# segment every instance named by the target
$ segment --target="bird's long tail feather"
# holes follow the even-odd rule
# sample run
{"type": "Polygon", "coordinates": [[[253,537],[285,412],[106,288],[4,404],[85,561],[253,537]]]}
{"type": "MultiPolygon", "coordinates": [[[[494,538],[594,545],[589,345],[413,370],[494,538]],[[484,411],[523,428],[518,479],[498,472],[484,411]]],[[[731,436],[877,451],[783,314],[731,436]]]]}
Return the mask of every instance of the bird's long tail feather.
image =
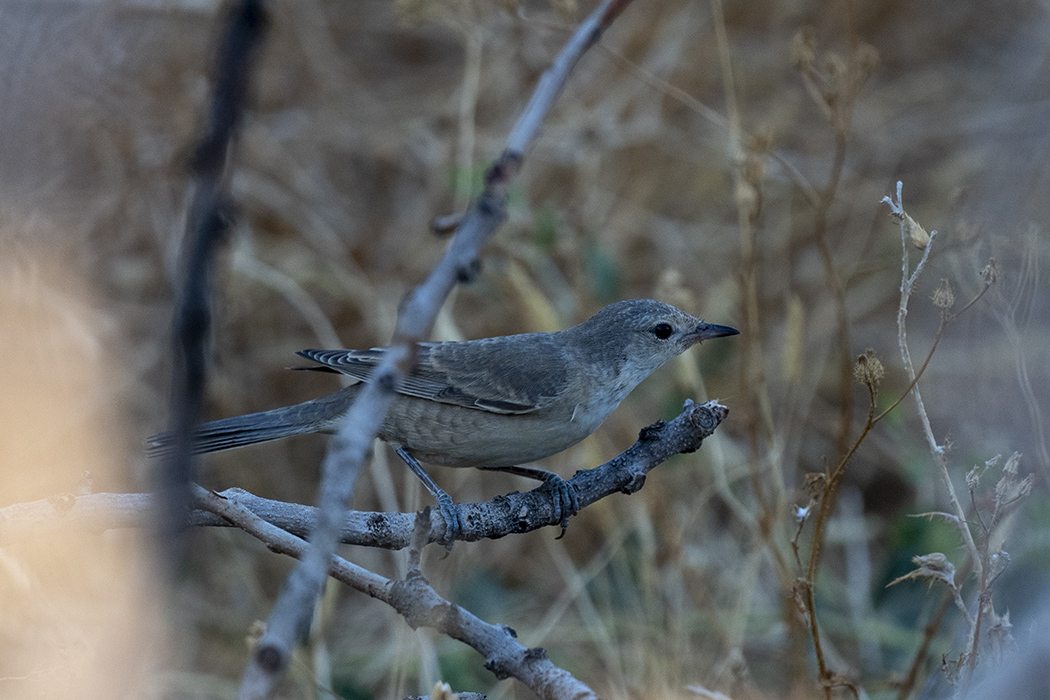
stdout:
{"type": "MultiPolygon", "coordinates": [[[[193,452],[199,454],[231,449],[306,433],[326,432],[334,429],[341,417],[345,414],[361,386],[353,385],[327,396],[291,406],[213,421],[199,425],[194,437],[193,452]]],[[[174,435],[168,432],[152,435],[146,441],[146,452],[148,457],[159,457],[170,453],[174,447],[174,435]]]]}

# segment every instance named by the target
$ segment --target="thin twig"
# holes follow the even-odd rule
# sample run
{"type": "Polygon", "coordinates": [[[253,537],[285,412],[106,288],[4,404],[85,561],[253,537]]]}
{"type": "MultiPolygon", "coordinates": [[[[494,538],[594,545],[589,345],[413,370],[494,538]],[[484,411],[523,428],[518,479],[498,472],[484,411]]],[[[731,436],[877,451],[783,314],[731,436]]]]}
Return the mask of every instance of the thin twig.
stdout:
{"type": "MultiPolygon", "coordinates": [[[[850,435],[854,418],[852,379],[854,363],[851,348],[849,316],[846,295],[848,284],[836,267],[829,235],[831,210],[842,182],[855,102],[867,76],[854,45],[846,68],[849,81],[837,89],[833,98],[818,88],[816,81],[819,77],[812,65],[798,67],[803,84],[832,127],[834,139],[834,151],[826,184],[821,191],[813,225],[813,239],[823,267],[826,286],[833,296],[836,320],[835,331],[835,346],[839,353],[839,417],[836,435],[836,452],[844,455],[826,479],[822,491],[805,580],[805,603],[809,613],[811,634],[825,697],[830,700],[833,687],[848,685],[856,695],[858,691],[849,681],[830,670],[826,665],[820,639],[813,594],[824,538],[824,528],[835,507],[838,485],[849,461],[872,428],[875,405],[875,384],[869,381],[869,412],[860,436],[850,445],[850,435]]],[[[855,37],[855,29],[851,23],[851,38],[855,37]]]]}
{"type": "MultiPolygon", "coordinates": [[[[468,17],[463,31],[464,41],[464,67],[459,96],[456,154],[457,173],[453,209],[458,214],[465,210],[472,193],[476,134],[475,129],[475,118],[479,91],[484,43],[484,32],[479,23],[468,17]]],[[[474,10],[473,4],[463,4],[460,11],[471,14],[474,10]]]]}
{"type": "Polygon", "coordinates": [[[824,270],[826,282],[833,296],[836,313],[836,346],[841,354],[839,365],[840,400],[839,404],[839,425],[836,442],[837,452],[841,453],[846,447],[853,422],[852,359],[848,311],[846,300],[846,284],[836,269],[828,237],[828,220],[842,176],[848,144],[848,133],[838,124],[838,120],[833,120],[835,127],[835,148],[832,165],[817,211],[813,229],[814,239],[824,270]]]}
{"type": "MultiPolygon", "coordinates": [[[[869,408],[864,427],[849,449],[836,466],[827,476],[820,501],[804,583],[804,599],[807,610],[814,649],[822,682],[837,675],[827,667],[821,643],[813,593],[825,536],[824,531],[827,523],[830,519],[838,486],[845,473],[846,465],[863,442],[874,424],[874,415],[876,396],[874,385],[869,382],[869,408]]],[[[825,695],[829,698],[833,686],[824,682],[825,695]]]]}
{"type": "MultiPolygon", "coordinates": [[[[788,589],[792,580],[789,564],[775,541],[776,525],[783,511],[785,499],[784,480],[779,461],[771,461],[768,482],[773,485],[769,494],[764,483],[764,461],[761,446],[763,439],[773,442],[776,454],[779,435],[773,417],[762,345],[763,329],[759,314],[757,234],[762,214],[761,168],[747,167],[754,154],[744,144],[745,133],[736,94],[732,59],[722,0],[710,0],[726,106],[728,135],[726,150],[730,162],[740,246],[739,273],[740,304],[744,327],[740,369],[740,384],[747,404],[753,407],[747,414],[748,468],[751,489],[759,511],[752,519],[761,544],[767,552],[782,585],[788,589]]],[[[786,616],[791,634],[800,637],[804,634],[795,616],[786,616]]],[[[798,645],[789,645],[795,653],[793,668],[803,670],[805,662],[798,645]]]]}
{"type": "Polygon", "coordinates": [[[877,423],[883,419],[907,397],[924,373],[930,362],[938,345],[947,324],[962,314],[981,298],[988,289],[991,284],[986,284],[979,293],[974,296],[961,310],[953,314],[946,312],[942,315],[934,340],[927,355],[915,376],[911,381],[908,386],[894,402],[877,416],[873,422],[877,423]]]}

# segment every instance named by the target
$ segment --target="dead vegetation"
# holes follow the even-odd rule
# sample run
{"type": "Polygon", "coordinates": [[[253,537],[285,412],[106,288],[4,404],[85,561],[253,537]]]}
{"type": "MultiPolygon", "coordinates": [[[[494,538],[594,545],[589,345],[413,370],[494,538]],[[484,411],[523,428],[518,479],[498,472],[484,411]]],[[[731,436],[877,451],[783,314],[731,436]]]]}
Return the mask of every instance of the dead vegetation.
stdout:
{"type": "MultiPolygon", "coordinates": [[[[683,398],[717,397],[732,410],[718,437],[653,472],[642,492],[601,502],[574,520],[564,541],[542,533],[457,547],[448,558],[428,557],[425,571],[436,590],[488,621],[507,625],[608,698],[679,696],[716,690],[733,698],[961,696],[1006,662],[1047,600],[1046,503],[1050,482],[1048,304],[1039,273],[1047,261],[1046,12],[1027,3],[701,3],[636,0],[571,82],[512,191],[510,218],[486,249],[481,276],[457,290],[435,328],[440,339],[563,328],[616,298],[655,297],[743,331],[741,342],[686,356],[639,388],[598,434],[546,465],[564,475],[598,464],[633,443],[640,427],[675,414],[683,398]],[[889,217],[902,180],[906,231],[889,217]],[[922,258],[926,267],[902,300],[902,284],[922,258]]],[[[398,303],[440,255],[446,242],[429,231],[434,216],[461,213],[537,78],[586,8],[569,2],[276,2],[231,180],[239,215],[221,259],[207,415],[215,418],[304,400],[335,388],[330,378],[284,371],[301,347],[373,347],[389,341],[398,303]]],[[[204,102],[217,23],[211,3],[0,3],[0,59],[6,81],[0,142],[5,354],[19,370],[0,396],[12,434],[52,450],[3,452],[3,505],[72,491],[88,467],[95,491],[141,490],[146,484],[139,442],[166,420],[171,289],[185,199],[185,166],[204,102]],[[57,382],[83,356],[103,367],[78,414],[106,417],[62,452],[46,407],[33,414],[23,397],[81,386],[57,382]],[[127,458],[82,459],[101,444],[127,458]]],[[[245,666],[247,631],[268,612],[288,565],[233,531],[199,531],[163,658],[147,673],[137,661],[122,676],[155,697],[225,697],[245,666]]],[[[295,662],[285,696],[393,697],[429,691],[437,680],[499,698],[521,692],[494,679],[466,646],[409,627],[375,602],[332,586],[310,647],[295,662]]],[[[86,576],[54,606],[33,597],[61,549],[40,555],[15,547],[6,556],[4,649],[33,640],[49,664],[5,653],[0,694],[11,697],[65,667],[46,654],[58,638],[68,652],[106,606],[90,607],[108,578],[86,576]]],[[[307,503],[314,493],[324,439],[305,438],[210,458],[203,465],[203,485],[307,503]]],[[[354,495],[358,509],[407,510],[429,502],[402,467],[380,450],[354,495]]],[[[460,502],[530,487],[505,476],[446,469],[435,477],[460,502]]],[[[403,573],[403,555],[353,548],[347,558],[391,577],[403,573]]]]}

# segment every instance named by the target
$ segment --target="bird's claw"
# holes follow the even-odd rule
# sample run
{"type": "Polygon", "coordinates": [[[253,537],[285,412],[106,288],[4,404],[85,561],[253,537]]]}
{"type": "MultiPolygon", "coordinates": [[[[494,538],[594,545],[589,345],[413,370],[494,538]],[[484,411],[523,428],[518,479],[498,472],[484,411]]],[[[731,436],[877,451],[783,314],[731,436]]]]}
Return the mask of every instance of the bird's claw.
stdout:
{"type": "Polygon", "coordinates": [[[575,486],[554,473],[549,473],[544,479],[546,486],[550,489],[552,505],[555,517],[559,522],[562,531],[556,539],[563,538],[567,530],[569,518],[577,514],[579,510],[579,498],[575,486]]]}
{"type": "Polygon", "coordinates": [[[456,539],[458,539],[462,533],[462,524],[457,507],[450,496],[446,492],[442,492],[436,495],[437,504],[445,524],[445,531],[442,543],[447,550],[451,550],[456,539]]]}

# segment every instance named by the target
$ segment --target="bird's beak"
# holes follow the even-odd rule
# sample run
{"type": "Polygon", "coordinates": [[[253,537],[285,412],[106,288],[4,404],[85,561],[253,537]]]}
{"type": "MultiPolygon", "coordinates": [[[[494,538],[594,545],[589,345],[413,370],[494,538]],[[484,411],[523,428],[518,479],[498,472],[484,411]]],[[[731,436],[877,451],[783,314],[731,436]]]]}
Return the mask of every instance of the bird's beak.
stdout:
{"type": "Polygon", "coordinates": [[[696,342],[708,339],[736,335],[741,332],[734,328],[726,326],[704,323],[700,323],[694,331],[689,336],[696,342]]]}

